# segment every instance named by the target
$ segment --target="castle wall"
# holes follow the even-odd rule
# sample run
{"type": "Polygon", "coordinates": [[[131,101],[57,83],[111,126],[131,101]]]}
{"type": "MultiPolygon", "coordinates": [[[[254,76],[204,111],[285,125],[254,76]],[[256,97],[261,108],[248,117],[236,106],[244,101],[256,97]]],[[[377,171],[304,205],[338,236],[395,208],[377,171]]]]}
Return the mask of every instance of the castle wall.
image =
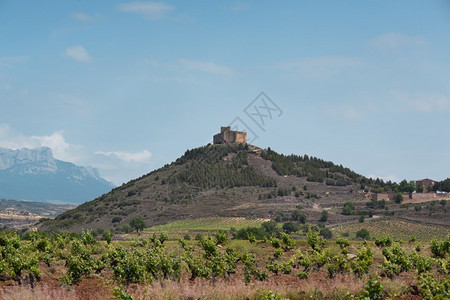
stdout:
{"type": "Polygon", "coordinates": [[[390,192],[386,193],[376,193],[372,194],[372,200],[376,200],[379,201],[383,200],[390,201],[394,201],[395,199],[396,193],[390,192]]]}
{"type": "Polygon", "coordinates": [[[237,143],[246,143],[247,139],[247,133],[245,132],[236,132],[235,141],[237,143]]]}
{"type": "MultiPolygon", "coordinates": [[[[450,193],[403,193],[403,199],[402,203],[413,203],[428,202],[438,200],[450,200],[450,193]]],[[[393,192],[387,193],[375,193],[371,194],[371,199],[379,201],[383,200],[390,201],[394,201],[397,193],[393,192]]]]}
{"type": "Polygon", "coordinates": [[[213,136],[213,143],[215,144],[230,143],[246,143],[247,141],[246,136],[247,138],[247,132],[231,131],[231,127],[221,127],[221,133],[217,134],[213,136]]]}
{"type": "Polygon", "coordinates": [[[450,193],[412,193],[410,199],[405,199],[406,201],[401,202],[403,203],[407,203],[426,202],[438,200],[450,200],[450,193]]]}

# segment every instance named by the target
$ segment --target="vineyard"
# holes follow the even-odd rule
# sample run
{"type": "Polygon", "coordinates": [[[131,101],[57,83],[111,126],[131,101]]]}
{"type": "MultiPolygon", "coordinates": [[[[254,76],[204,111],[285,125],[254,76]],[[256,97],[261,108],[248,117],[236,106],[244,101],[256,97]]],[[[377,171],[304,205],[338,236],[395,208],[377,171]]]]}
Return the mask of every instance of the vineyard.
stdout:
{"type": "Polygon", "coordinates": [[[7,299],[156,299],[312,299],[382,299],[386,298],[411,299],[449,299],[450,235],[443,239],[426,243],[418,242],[413,238],[406,240],[393,239],[387,235],[372,242],[360,241],[351,241],[341,237],[334,241],[327,241],[314,230],[306,232],[306,240],[296,240],[281,231],[260,241],[250,236],[245,240],[231,240],[227,232],[221,231],[200,236],[194,240],[171,240],[166,233],[154,234],[147,238],[141,238],[128,241],[114,241],[111,233],[105,232],[101,241],[96,239],[89,230],[78,234],[51,234],[30,232],[23,235],[5,230],[0,233],[0,299],[7,299]]]}
{"type": "Polygon", "coordinates": [[[146,229],[146,231],[190,231],[212,231],[225,230],[227,231],[233,228],[238,229],[249,227],[255,227],[260,226],[264,222],[269,220],[265,219],[248,219],[240,217],[209,217],[211,218],[206,218],[186,219],[169,223],[169,224],[160,225],[156,226],[146,229]]]}
{"type": "Polygon", "coordinates": [[[335,234],[348,234],[354,237],[356,232],[362,229],[367,229],[373,237],[378,237],[388,235],[395,239],[408,239],[412,236],[415,236],[418,241],[429,241],[433,239],[444,239],[448,233],[448,229],[441,226],[435,226],[398,220],[379,219],[363,223],[353,222],[348,224],[336,226],[333,231],[335,234]]]}

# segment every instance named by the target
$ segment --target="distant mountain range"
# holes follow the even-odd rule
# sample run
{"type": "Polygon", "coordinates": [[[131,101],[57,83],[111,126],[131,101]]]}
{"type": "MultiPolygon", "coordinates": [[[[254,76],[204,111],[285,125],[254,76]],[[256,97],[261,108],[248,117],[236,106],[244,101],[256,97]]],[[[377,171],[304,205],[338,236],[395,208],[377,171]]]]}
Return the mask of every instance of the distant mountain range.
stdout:
{"type": "Polygon", "coordinates": [[[46,147],[42,147],[35,149],[24,149],[15,150],[0,148],[0,198],[9,199],[35,201],[53,203],[61,203],[80,204],[93,199],[111,190],[115,186],[101,177],[96,168],[78,166],[72,163],[62,161],[54,158],[51,149],[46,147]]]}

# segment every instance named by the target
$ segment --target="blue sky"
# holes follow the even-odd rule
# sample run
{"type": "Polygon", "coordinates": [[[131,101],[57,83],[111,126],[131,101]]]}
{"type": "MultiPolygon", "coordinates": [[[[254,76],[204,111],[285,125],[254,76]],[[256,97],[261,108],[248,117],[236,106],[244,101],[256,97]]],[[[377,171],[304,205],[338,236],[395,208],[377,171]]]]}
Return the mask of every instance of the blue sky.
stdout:
{"type": "Polygon", "coordinates": [[[287,154],[309,154],[344,165],[364,175],[396,180],[428,177],[439,180],[450,177],[450,5],[448,1],[166,1],[24,1],[0,0],[0,147],[12,148],[49,146],[59,159],[97,167],[103,176],[117,184],[133,179],[174,160],[188,149],[209,143],[222,125],[228,125],[238,116],[258,137],[252,144],[287,154]],[[264,127],[259,127],[245,110],[248,105],[261,107],[255,98],[263,91],[280,110],[265,118],[264,127]]]}

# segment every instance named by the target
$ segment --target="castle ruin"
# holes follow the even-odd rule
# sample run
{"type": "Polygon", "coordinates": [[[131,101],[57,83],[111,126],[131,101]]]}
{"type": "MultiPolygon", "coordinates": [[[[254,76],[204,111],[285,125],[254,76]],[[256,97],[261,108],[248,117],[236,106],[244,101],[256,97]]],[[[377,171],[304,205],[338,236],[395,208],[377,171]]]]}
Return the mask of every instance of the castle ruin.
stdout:
{"type": "Polygon", "coordinates": [[[231,126],[226,126],[228,127],[221,127],[221,132],[213,136],[213,142],[214,144],[235,143],[246,143],[247,141],[247,134],[246,132],[234,131],[231,130],[231,126]]]}

